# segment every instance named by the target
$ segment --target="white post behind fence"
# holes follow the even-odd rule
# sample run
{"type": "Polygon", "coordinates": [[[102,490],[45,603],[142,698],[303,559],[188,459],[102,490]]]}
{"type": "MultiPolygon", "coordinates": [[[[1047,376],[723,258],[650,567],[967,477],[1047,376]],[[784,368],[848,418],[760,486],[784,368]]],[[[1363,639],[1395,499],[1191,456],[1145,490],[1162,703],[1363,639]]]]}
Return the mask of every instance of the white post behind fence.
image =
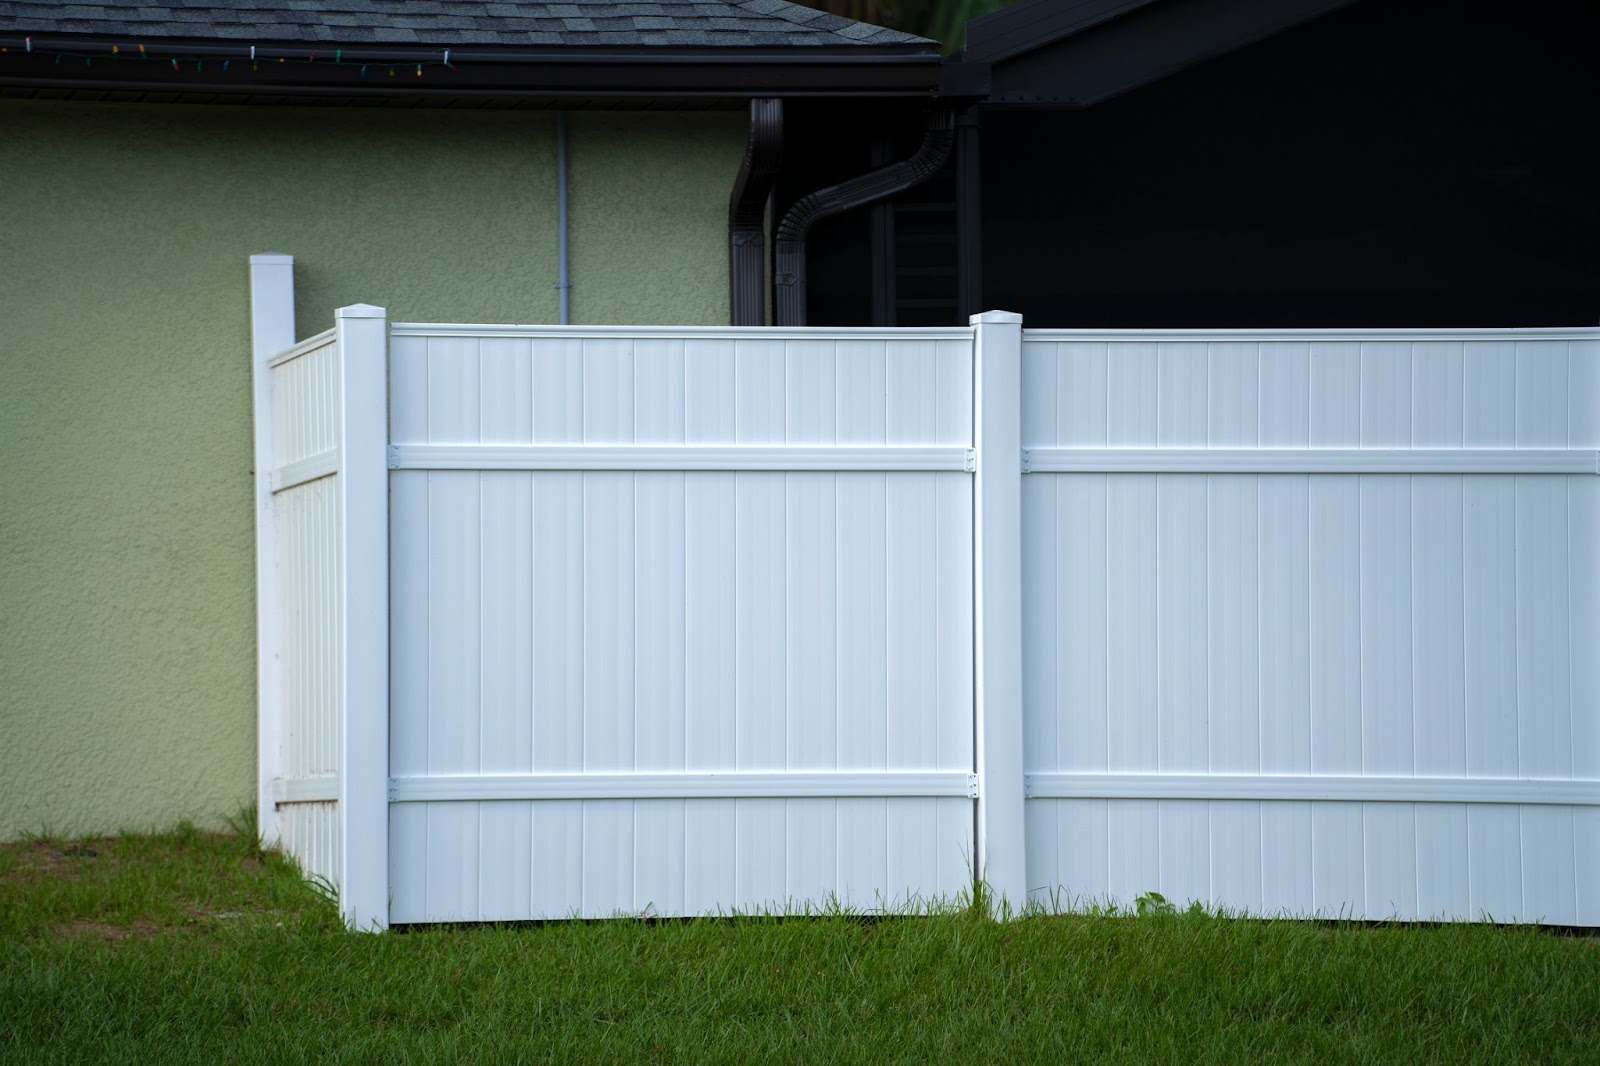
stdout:
{"type": "Polygon", "coordinates": [[[996,914],[1019,911],[1026,904],[1021,637],[1021,440],[1020,433],[1022,316],[1010,312],[992,311],[972,316],[975,333],[975,519],[976,749],[978,782],[978,877],[986,882],[996,914]]]}
{"type": "Polygon", "coordinates": [[[280,598],[276,574],[276,552],[271,475],[275,462],[269,360],[295,343],[295,303],[292,255],[260,254],[250,257],[252,356],[256,517],[256,583],[258,654],[258,740],[257,825],[263,847],[278,846],[280,839],[272,782],[282,774],[282,700],[280,648],[280,598]]]}
{"type": "Polygon", "coordinates": [[[341,768],[339,782],[343,882],[340,897],[341,916],[352,929],[375,930],[388,928],[388,820],[389,608],[387,422],[387,322],[385,308],[356,304],[336,311],[336,335],[339,352],[341,417],[339,489],[343,532],[340,547],[344,577],[340,619],[343,635],[341,768]]]}

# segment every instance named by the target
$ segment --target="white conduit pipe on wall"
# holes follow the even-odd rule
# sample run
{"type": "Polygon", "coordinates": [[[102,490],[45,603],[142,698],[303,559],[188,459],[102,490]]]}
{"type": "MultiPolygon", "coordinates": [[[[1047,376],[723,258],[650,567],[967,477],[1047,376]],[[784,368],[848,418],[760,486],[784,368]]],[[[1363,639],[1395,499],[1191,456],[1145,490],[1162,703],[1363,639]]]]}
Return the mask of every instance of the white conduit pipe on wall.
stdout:
{"type": "Polygon", "coordinates": [[[568,147],[565,111],[557,111],[556,118],[557,161],[558,171],[558,243],[559,277],[557,286],[559,294],[559,324],[564,325],[570,324],[569,219],[568,180],[568,147]]]}

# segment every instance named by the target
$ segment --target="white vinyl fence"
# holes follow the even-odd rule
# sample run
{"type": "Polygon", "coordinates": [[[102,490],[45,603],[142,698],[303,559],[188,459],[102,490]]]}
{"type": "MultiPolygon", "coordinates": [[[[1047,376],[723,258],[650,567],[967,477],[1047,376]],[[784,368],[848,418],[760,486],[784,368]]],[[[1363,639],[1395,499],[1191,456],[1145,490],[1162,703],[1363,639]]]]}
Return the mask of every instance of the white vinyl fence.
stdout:
{"type": "Polygon", "coordinates": [[[378,308],[344,308],[333,332],[294,347],[288,257],[256,262],[263,833],[336,887],[350,924],[718,913],[736,909],[898,909],[969,890],[976,875],[1013,906],[1129,902],[1146,891],[1261,914],[1517,920],[1600,926],[1600,559],[1600,331],[1234,334],[1024,332],[1016,316],[994,311],[961,329],[808,330],[389,325],[378,308]]]}
{"type": "Polygon", "coordinates": [[[1487,918],[1600,925],[1600,478],[1600,330],[1133,334],[1027,331],[1023,349],[1025,706],[1029,889],[1037,899],[1129,899],[1148,890],[1248,911],[1374,918],[1487,918]]]}
{"type": "Polygon", "coordinates": [[[385,817],[387,687],[386,475],[383,440],[386,328],[380,308],[341,308],[334,329],[293,345],[293,260],[287,256],[252,256],[252,309],[257,509],[258,686],[259,693],[258,814],[263,842],[295,857],[306,874],[337,894],[346,921],[362,928],[385,925],[384,844],[369,831],[385,817]]]}
{"type": "Polygon", "coordinates": [[[391,920],[549,918],[817,904],[831,896],[854,908],[900,905],[919,894],[954,894],[969,883],[973,846],[971,365],[970,340],[948,332],[872,339],[767,337],[751,332],[393,326],[390,352],[391,648],[391,920]]]}
{"type": "Polygon", "coordinates": [[[281,777],[267,800],[278,805],[278,833],[283,850],[297,858],[306,872],[336,890],[340,880],[340,823],[337,810],[337,781],[340,755],[341,577],[337,443],[339,420],[338,344],[331,330],[277,355],[268,366],[275,401],[270,430],[281,465],[269,478],[273,539],[277,546],[278,646],[281,717],[281,777]]]}

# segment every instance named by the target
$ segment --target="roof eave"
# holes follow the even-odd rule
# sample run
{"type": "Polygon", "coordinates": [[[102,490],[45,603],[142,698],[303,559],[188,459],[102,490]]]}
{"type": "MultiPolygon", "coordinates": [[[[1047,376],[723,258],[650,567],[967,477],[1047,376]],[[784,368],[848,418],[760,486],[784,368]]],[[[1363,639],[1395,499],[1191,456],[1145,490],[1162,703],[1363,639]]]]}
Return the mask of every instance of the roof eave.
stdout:
{"type": "Polygon", "coordinates": [[[808,96],[918,96],[935,94],[940,84],[940,57],[935,45],[767,48],[569,47],[512,50],[496,46],[447,47],[288,42],[250,44],[203,39],[144,39],[139,53],[125,38],[33,36],[31,52],[24,49],[24,38],[0,35],[0,87],[176,92],[245,97],[314,95],[365,98],[386,95],[525,98],[600,97],[692,99],[745,98],[755,95],[808,96]]]}

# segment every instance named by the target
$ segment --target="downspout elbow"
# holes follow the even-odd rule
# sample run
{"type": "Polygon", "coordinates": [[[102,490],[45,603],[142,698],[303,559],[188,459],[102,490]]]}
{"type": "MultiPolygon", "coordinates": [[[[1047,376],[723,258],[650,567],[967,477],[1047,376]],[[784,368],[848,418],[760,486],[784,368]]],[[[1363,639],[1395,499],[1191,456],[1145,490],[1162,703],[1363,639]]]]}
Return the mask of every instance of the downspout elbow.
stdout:
{"type": "Polygon", "coordinates": [[[776,231],[775,306],[778,326],[806,325],[806,241],[811,227],[817,222],[854,208],[877,202],[922,184],[942,169],[951,154],[955,135],[954,114],[945,108],[929,113],[921,145],[910,158],[842,183],[810,193],[796,202],[784,216],[776,231]]]}

